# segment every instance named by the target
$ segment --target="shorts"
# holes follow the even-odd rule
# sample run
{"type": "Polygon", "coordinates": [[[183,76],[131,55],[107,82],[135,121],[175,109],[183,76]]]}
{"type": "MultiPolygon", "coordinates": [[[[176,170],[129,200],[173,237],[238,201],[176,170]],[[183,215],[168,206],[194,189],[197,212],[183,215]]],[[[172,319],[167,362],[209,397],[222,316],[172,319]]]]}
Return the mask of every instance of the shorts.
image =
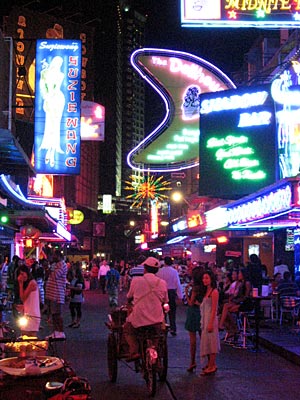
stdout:
{"type": "Polygon", "coordinates": [[[50,312],[52,315],[57,314],[62,314],[62,304],[55,301],[50,300],[50,312]]]}

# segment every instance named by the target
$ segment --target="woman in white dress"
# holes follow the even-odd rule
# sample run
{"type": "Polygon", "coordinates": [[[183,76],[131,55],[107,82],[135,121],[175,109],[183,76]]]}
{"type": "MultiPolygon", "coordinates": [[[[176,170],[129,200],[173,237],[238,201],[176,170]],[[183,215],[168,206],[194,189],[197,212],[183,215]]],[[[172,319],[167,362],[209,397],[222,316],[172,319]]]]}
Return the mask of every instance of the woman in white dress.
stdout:
{"type": "Polygon", "coordinates": [[[22,335],[32,336],[36,337],[39,330],[41,317],[40,310],[40,304],[39,291],[38,284],[32,276],[29,269],[26,265],[21,265],[18,270],[18,276],[19,290],[20,298],[23,304],[23,308],[24,316],[27,317],[27,325],[21,328],[22,335]]]}
{"type": "Polygon", "coordinates": [[[219,297],[219,293],[217,287],[215,275],[212,271],[209,270],[204,272],[202,279],[203,283],[206,288],[206,293],[200,306],[201,314],[201,331],[200,354],[202,359],[206,359],[207,364],[205,366],[201,374],[203,376],[217,372],[216,357],[220,350],[220,345],[217,314],[219,297]]]}

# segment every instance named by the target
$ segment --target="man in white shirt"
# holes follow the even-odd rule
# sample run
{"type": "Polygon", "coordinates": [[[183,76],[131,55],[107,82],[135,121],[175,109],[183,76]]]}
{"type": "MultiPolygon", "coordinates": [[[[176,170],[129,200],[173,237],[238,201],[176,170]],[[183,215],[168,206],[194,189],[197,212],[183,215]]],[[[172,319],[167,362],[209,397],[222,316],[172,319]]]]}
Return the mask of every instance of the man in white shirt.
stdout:
{"type": "Polygon", "coordinates": [[[170,332],[172,336],[176,336],[177,327],[176,326],[176,310],[177,306],[176,302],[177,298],[182,299],[183,295],[178,272],[173,266],[171,257],[164,257],[164,266],[158,270],[157,276],[162,279],[166,282],[168,291],[169,303],[170,310],[168,314],[169,318],[170,326],[170,332]]]}
{"type": "Polygon", "coordinates": [[[138,343],[136,339],[136,329],[145,326],[152,326],[155,330],[160,331],[164,316],[163,305],[168,302],[168,293],[165,281],[155,276],[159,267],[159,261],[153,257],[148,257],[143,264],[144,266],[144,275],[135,277],[132,281],[127,296],[128,301],[133,303],[133,309],[127,318],[123,330],[124,335],[129,346],[130,355],[127,361],[133,361],[139,358],[139,354],[138,343]]]}
{"type": "Polygon", "coordinates": [[[107,273],[110,269],[109,265],[108,265],[106,260],[103,260],[101,264],[98,272],[98,276],[99,286],[101,289],[103,294],[107,293],[106,292],[106,275],[107,273]]]}

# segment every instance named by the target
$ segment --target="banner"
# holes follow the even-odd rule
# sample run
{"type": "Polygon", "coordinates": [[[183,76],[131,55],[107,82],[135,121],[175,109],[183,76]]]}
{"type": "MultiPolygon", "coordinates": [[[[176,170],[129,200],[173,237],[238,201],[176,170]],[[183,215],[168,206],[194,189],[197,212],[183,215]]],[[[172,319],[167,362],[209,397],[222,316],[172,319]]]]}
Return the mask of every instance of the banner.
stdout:
{"type": "Polygon", "coordinates": [[[37,173],[73,175],[80,173],[80,140],[81,74],[81,40],[54,40],[42,39],[37,41],[36,48],[35,119],[34,164],[37,173]]]}

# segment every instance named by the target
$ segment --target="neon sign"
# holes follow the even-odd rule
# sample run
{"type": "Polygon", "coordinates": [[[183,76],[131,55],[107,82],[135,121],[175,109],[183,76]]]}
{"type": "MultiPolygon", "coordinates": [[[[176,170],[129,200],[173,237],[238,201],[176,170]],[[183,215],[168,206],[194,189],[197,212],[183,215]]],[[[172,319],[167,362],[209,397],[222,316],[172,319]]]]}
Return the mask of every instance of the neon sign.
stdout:
{"type": "Polygon", "coordinates": [[[159,125],[136,147],[128,155],[127,160],[130,167],[137,170],[154,172],[175,171],[195,167],[199,162],[199,119],[200,97],[201,93],[221,91],[235,86],[228,77],[214,66],[201,58],[183,52],[159,49],[138,49],[131,56],[131,64],[143,78],[159,95],[163,102],[165,109],[165,116],[159,125]]]}
{"type": "Polygon", "coordinates": [[[79,174],[80,170],[80,116],[81,88],[80,84],[81,72],[81,41],[75,40],[37,40],[36,48],[35,123],[34,162],[36,171],[43,174],[79,174]]]}
{"type": "Polygon", "coordinates": [[[247,27],[278,28],[283,27],[295,28],[299,26],[300,0],[181,0],[181,25],[187,27],[247,27]]]}
{"type": "Polygon", "coordinates": [[[300,65],[299,61],[294,61],[291,65],[290,69],[284,71],[279,78],[275,79],[272,83],[271,89],[271,93],[275,103],[275,111],[277,123],[278,156],[279,158],[280,174],[280,178],[295,176],[299,174],[300,162],[299,164],[300,148],[300,77],[300,65]]]}
{"type": "Polygon", "coordinates": [[[275,119],[273,113],[274,107],[269,84],[257,87],[229,90],[218,93],[205,93],[200,96],[200,171],[199,194],[234,199],[252,193],[276,181],[276,148],[275,119]]]}
{"type": "Polygon", "coordinates": [[[227,217],[228,225],[239,223],[246,222],[257,219],[262,218],[269,215],[290,209],[291,204],[292,193],[291,188],[288,184],[286,187],[280,188],[275,191],[272,191],[264,196],[260,196],[250,201],[234,207],[227,208],[227,217]]]}
{"type": "Polygon", "coordinates": [[[290,210],[292,206],[292,191],[291,187],[289,184],[271,191],[259,196],[257,196],[250,200],[236,205],[220,206],[205,213],[206,221],[206,230],[214,230],[226,227],[234,227],[235,225],[257,221],[261,219],[270,217],[273,215],[290,210]]]}

